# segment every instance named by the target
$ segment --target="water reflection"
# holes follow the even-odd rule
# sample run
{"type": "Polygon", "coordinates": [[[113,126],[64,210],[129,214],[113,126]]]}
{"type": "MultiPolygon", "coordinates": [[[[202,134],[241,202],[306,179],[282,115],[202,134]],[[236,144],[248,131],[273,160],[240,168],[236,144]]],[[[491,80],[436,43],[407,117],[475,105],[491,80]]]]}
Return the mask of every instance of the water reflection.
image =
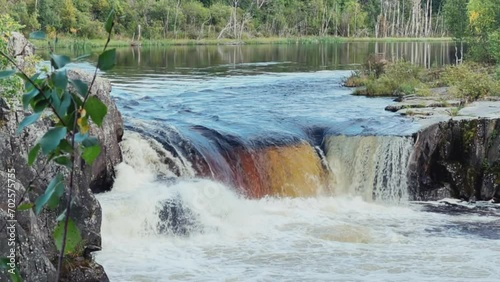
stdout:
{"type": "MultiPolygon", "coordinates": [[[[298,44],[278,45],[274,44],[254,45],[216,45],[152,47],[132,48],[126,47],[117,49],[117,71],[122,71],[133,68],[133,72],[154,70],[163,72],[184,74],[195,71],[204,74],[225,74],[236,70],[244,73],[246,69],[251,68],[252,72],[286,72],[309,71],[344,69],[352,69],[366,61],[370,54],[378,54],[390,61],[405,60],[426,67],[440,66],[453,63],[455,59],[454,46],[453,42],[365,42],[334,43],[324,44],[298,44]],[[260,64],[256,63],[267,62],[260,64]]],[[[96,49],[91,59],[96,60],[98,51],[96,49]]],[[[70,55],[77,56],[68,50],[64,51],[70,55]]]]}

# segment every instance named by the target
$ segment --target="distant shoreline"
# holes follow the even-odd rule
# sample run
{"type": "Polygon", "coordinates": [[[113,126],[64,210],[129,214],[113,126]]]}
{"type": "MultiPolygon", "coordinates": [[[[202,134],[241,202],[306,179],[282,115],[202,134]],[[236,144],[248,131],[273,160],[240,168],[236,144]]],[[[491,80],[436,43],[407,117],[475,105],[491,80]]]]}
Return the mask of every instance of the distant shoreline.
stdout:
{"type": "MultiPolygon", "coordinates": [[[[357,38],[349,37],[316,37],[292,37],[288,38],[270,37],[262,37],[238,40],[239,39],[177,39],[141,40],[139,45],[145,47],[168,46],[184,46],[207,45],[251,45],[274,44],[307,44],[330,43],[368,42],[380,42],[384,43],[405,42],[423,42],[452,41],[451,37],[429,37],[425,38],[397,37],[376,38],[370,37],[357,38]]],[[[106,42],[104,39],[91,39],[64,37],[58,39],[57,48],[96,48],[103,47],[106,42]]],[[[109,44],[109,47],[128,47],[137,42],[129,39],[112,39],[109,44]]],[[[30,40],[38,48],[47,48],[47,44],[48,40],[30,40]]]]}

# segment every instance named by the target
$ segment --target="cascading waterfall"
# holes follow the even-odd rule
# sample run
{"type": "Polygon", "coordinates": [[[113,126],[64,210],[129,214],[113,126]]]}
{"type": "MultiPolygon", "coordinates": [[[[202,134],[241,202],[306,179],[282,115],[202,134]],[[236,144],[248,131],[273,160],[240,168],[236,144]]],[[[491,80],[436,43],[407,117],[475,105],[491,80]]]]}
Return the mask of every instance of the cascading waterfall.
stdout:
{"type": "MultiPolygon", "coordinates": [[[[269,187],[280,187],[276,194],[284,197],[249,197],[218,181],[196,178],[196,172],[189,160],[168,152],[156,141],[128,132],[123,142],[124,162],[118,166],[113,191],[97,195],[103,210],[102,232],[103,250],[96,254],[96,260],[103,265],[112,281],[242,281],[294,280],[331,281],[333,277],[341,281],[351,281],[363,276],[366,281],[399,281],[416,279],[420,281],[438,275],[448,281],[496,281],[498,272],[494,262],[498,260],[498,245],[477,235],[475,230],[491,230],[495,219],[471,215],[472,209],[466,206],[468,217],[450,216],[446,214],[423,212],[413,205],[388,205],[361,200],[361,196],[389,201],[406,196],[405,170],[411,150],[411,139],[400,137],[328,137],[325,143],[327,165],[323,164],[313,148],[305,143],[260,151],[266,158],[255,158],[254,161],[269,160],[262,168],[273,169],[263,179],[274,173],[278,174],[269,187]],[[318,166],[329,170],[329,187],[337,197],[331,197],[328,189],[319,194],[301,194],[312,189],[301,190],[285,183],[310,185],[318,175],[318,168],[302,171],[305,166],[318,166]],[[168,173],[174,161],[184,174],[168,173]],[[295,159],[296,155],[305,153],[306,157],[295,159]]],[[[258,173],[254,164],[251,168],[252,173],[258,173]]],[[[491,234],[498,237],[492,228],[491,234]]]]}
{"type": "Polygon", "coordinates": [[[329,176],[329,182],[334,195],[341,195],[345,194],[356,195],[360,195],[366,200],[374,199],[394,203],[399,201],[408,199],[408,193],[407,172],[409,159],[413,148],[413,142],[411,138],[394,136],[332,136],[326,138],[325,146],[326,150],[326,156],[329,166],[330,171],[329,176]]]}
{"type": "Polygon", "coordinates": [[[233,145],[219,138],[212,142],[224,145],[197,148],[193,144],[185,142],[190,148],[181,148],[180,144],[161,143],[151,138],[144,139],[138,133],[130,132],[121,146],[125,155],[130,155],[130,160],[125,159],[125,163],[136,168],[138,172],[150,172],[153,176],[173,179],[179,177],[186,179],[197,177],[208,178],[221,182],[236,189],[246,197],[259,198],[266,196],[306,197],[320,195],[330,195],[339,196],[343,195],[360,196],[365,200],[374,200],[390,203],[397,203],[408,199],[407,169],[414,142],[411,137],[389,136],[325,136],[323,150],[319,146],[314,147],[304,141],[297,143],[263,146],[256,148],[248,148],[241,144],[233,145]],[[197,151],[202,158],[196,155],[192,151],[197,151]],[[207,168],[211,174],[206,174],[207,168]],[[201,160],[204,164],[200,165],[201,160]]]}

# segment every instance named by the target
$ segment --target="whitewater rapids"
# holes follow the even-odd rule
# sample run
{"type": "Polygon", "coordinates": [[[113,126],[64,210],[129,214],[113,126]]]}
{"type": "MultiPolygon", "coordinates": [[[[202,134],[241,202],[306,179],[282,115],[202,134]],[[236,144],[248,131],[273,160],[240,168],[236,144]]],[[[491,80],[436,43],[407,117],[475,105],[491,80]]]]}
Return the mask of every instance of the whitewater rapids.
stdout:
{"type": "Polygon", "coordinates": [[[365,201],[359,196],[322,196],[306,198],[279,198],[247,199],[220,183],[192,177],[190,168],[186,165],[184,175],[173,180],[164,169],[149,145],[138,142],[127,162],[118,166],[115,186],[111,192],[98,195],[103,211],[102,236],[104,249],[96,255],[97,262],[103,265],[111,281],[498,281],[500,266],[499,214],[496,209],[484,214],[465,204],[466,213],[437,212],[444,203],[402,203],[395,205],[365,201]],[[190,222],[187,235],[182,236],[158,231],[160,221],[158,214],[164,202],[169,199],[180,202],[189,212],[190,222]]]}

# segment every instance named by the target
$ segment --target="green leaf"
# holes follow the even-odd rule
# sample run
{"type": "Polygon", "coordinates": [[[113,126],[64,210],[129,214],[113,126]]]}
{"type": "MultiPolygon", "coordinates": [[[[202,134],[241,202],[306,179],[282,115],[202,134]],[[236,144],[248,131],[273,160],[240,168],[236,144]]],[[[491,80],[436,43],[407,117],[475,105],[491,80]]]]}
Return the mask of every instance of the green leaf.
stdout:
{"type": "Polygon", "coordinates": [[[59,201],[61,197],[64,193],[64,184],[65,183],[61,182],[57,184],[54,189],[54,192],[49,199],[47,203],[48,208],[52,210],[54,210],[59,205],[59,201]]]}
{"type": "Polygon", "coordinates": [[[41,114],[41,113],[35,113],[31,115],[24,118],[19,125],[16,131],[16,134],[19,134],[25,127],[30,125],[37,121],[40,118],[41,114]]]}
{"type": "Polygon", "coordinates": [[[82,141],[82,145],[86,147],[90,147],[93,146],[100,144],[99,143],[98,139],[96,137],[90,136],[92,137],[89,137],[82,141]]]}
{"type": "Polygon", "coordinates": [[[52,54],[50,55],[51,59],[51,63],[54,68],[57,69],[63,68],[65,65],[71,62],[71,60],[68,56],[52,54]]]}
{"type": "Polygon", "coordinates": [[[63,94],[62,99],[60,103],[56,108],[58,115],[62,117],[66,115],[68,109],[71,103],[72,99],[71,95],[67,92],[65,91],[63,94]]]}
{"type": "Polygon", "coordinates": [[[65,70],[58,70],[60,71],[56,71],[52,74],[51,78],[53,82],[55,87],[63,89],[66,89],[68,82],[67,71],[65,70]]]}
{"type": "MultiPolygon", "coordinates": [[[[78,245],[79,245],[82,239],[78,228],[71,218],[69,218],[66,233],[66,241],[64,255],[73,253],[78,245]]],[[[54,240],[57,250],[61,251],[64,238],[64,231],[65,221],[59,221],[54,230],[53,234],[54,240]]]]}
{"type": "Polygon", "coordinates": [[[41,212],[43,208],[48,202],[51,198],[55,192],[55,187],[63,183],[63,178],[61,174],[57,174],[51,181],[47,187],[44,193],[38,197],[35,201],[35,212],[37,215],[41,212]]]}
{"type": "Polygon", "coordinates": [[[38,142],[29,152],[28,155],[28,165],[31,166],[32,166],[37,157],[38,154],[41,148],[41,146],[38,142]]]}
{"type": "Polygon", "coordinates": [[[50,91],[46,93],[46,94],[50,100],[51,103],[53,107],[57,109],[60,105],[61,104],[61,100],[58,94],[57,89],[51,89],[50,91]]]}
{"type": "Polygon", "coordinates": [[[82,81],[83,80],[76,79],[74,80],[69,80],[69,82],[73,85],[76,90],[78,94],[85,98],[87,96],[88,92],[88,85],[87,83],[82,81]]]}
{"type": "Polygon", "coordinates": [[[102,54],[99,55],[97,67],[101,70],[103,71],[111,69],[114,67],[116,58],[116,49],[105,50],[102,54]]]}
{"type": "Polygon", "coordinates": [[[34,111],[36,113],[41,113],[46,109],[49,104],[48,100],[44,99],[42,99],[32,103],[33,112],[34,111]]]}
{"type": "Polygon", "coordinates": [[[76,134],[75,135],[75,139],[74,137],[75,143],[80,143],[86,140],[89,136],[89,134],[87,133],[84,134],[78,133],[76,134]]]}
{"type": "Polygon", "coordinates": [[[54,162],[55,162],[60,165],[62,165],[70,169],[71,169],[72,165],[70,164],[72,164],[69,158],[65,156],[61,156],[56,158],[55,157],[54,162]]]}
{"type": "Polygon", "coordinates": [[[12,266],[9,258],[5,257],[1,257],[3,258],[0,258],[0,269],[4,270],[5,271],[6,270],[9,274],[11,282],[21,282],[23,281],[20,275],[20,272],[14,262],[14,268],[10,267],[12,266]],[[13,273],[8,270],[14,269],[13,273]]]}
{"type": "Polygon", "coordinates": [[[66,127],[56,127],[47,131],[47,132],[38,143],[41,145],[42,152],[46,155],[53,150],[56,149],[62,139],[65,138],[67,131],[66,127]]]}
{"type": "Polygon", "coordinates": [[[106,20],[105,27],[105,29],[108,34],[111,33],[114,23],[115,10],[113,9],[112,9],[109,14],[106,20]]]}
{"type": "Polygon", "coordinates": [[[34,205],[33,203],[24,203],[22,204],[17,207],[17,211],[22,211],[31,209],[34,205]]]}
{"type": "Polygon", "coordinates": [[[23,95],[22,100],[24,110],[28,110],[27,109],[31,100],[39,93],[38,89],[34,88],[32,88],[32,90],[28,92],[23,95]]]}
{"type": "Polygon", "coordinates": [[[61,140],[61,141],[59,145],[60,150],[67,153],[72,153],[74,150],[70,143],[65,139],[61,140]]]}
{"type": "Polygon", "coordinates": [[[85,148],[82,154],[82,157],[88,165],[92,165],[95,160],[99,155],[101,151],[100,147],[99,145],[95,145],[90,147],[85,147],[85,148]]]}
{"type": "Polygon", "coordinates": [[[93,96],[87,100],[87,101],[84,107],[87,113],[91,117],[92,121],[98,125],[100,127],[102,126],[102,122],[104,118],[104,117],[107,113],[107,108],[105,104],[100,101],[97,97],[93,96]]]}
{"type": "Polygon", "coordinates": [[[0,79],[8,78],[9,77],[16,73],[16,71],[14,70],[7,70],[3,71],[0,71],[0,79]]]}
{"type": "Polygon", "coordinates": [[[29,35],[29,39],[39,40],[43,40],[47,37],[46,36],[45,32],[41,31],[34,31],[36,32],[31,32],[29,35]]]}

